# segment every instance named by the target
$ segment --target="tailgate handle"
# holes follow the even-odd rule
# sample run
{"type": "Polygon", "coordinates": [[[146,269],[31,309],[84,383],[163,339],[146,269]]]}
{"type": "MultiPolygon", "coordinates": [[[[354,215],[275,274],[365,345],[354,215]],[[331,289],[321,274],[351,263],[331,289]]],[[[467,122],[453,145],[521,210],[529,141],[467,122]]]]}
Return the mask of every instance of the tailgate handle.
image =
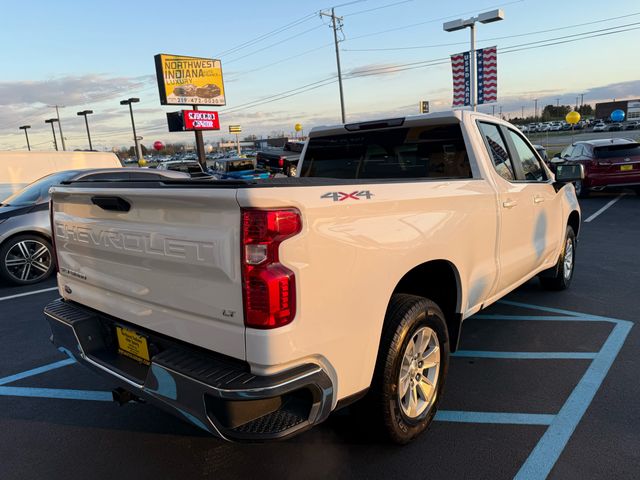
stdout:
{"type": "Polygon", "coordinates": [[[96,205],[104,210],[122,212],[128,212],[131,207],[130,203],[124,199],[120,197],[114,196],[93,196],[91,199],[93,204],[96,205]]]}

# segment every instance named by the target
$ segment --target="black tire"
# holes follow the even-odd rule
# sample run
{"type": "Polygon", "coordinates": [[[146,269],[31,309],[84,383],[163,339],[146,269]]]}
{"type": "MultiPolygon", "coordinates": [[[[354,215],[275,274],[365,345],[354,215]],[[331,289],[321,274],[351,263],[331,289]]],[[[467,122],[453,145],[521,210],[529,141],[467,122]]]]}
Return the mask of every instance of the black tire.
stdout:
{"type": "Polygon", "coordinates": [[[23,234],[11,238],[0,246],[0,277],[6,281],[18,285],[27,285],[36,283],[44,280],[50,276],[55,268],[55,260],[51,243],[43,237],[33,234],[23,234]],[[22,252],[18,246],[20,243],[27,246],[27,253],[31,255],[38,252],[41,247],[45,247],[46,251],[35,257],[27,259],[25,263],[17,265],[16,262],[21,258],[22,252]],[[22,278],[24,273],[23,266],[26,268],[29,262],[27,275],[22,278]],[[46,266],[46,270],[42,269],[46,266]]]}
{"type": "Polygon", "coordinates": [[[576,194],[578,198],[585,198],[589,197],[590,193],[590,189],[587,187],[585,187],[582,181],[579,180],[573,183],[576,191],[576,194]]]}
{"type": "MultiPolygon", "coordinates": [[[[396,293],[392,297],[387,311],[372,384],[368,394],[364,401],[369,415],[369,421],[373,420],[387,439],[399,444],[406,444],[415,438],[429,427],[437,410],[443,392],[449,361],[449,342],[445,318],[440,308],[432,301],[422,297],[396,293]],[[414,418],[408,417],[403,410],[398,392],[401,365],[408,345],[424,326],[434,331],[439,343],[440,358],[437,367],[437,380],[435,386],[435,394],[425,410],[414,418]]],[[[424,369],[421,373],[426,376],[424,369]]]]}
{"type": "Polygon", "coordinates": [[[542,287],[548,290],[553,290],[558,291],[567,289],[570,285],[574,274],[576,253],[576,239],[575,234],[571,226],[567,225],[567,227],[564,244],[556,266],[542,273],[539,277],[542,287]],[[567,264],[566,259],[569,246],[571,244],[571,265],[570,270],[567,275],[567,264]]]}

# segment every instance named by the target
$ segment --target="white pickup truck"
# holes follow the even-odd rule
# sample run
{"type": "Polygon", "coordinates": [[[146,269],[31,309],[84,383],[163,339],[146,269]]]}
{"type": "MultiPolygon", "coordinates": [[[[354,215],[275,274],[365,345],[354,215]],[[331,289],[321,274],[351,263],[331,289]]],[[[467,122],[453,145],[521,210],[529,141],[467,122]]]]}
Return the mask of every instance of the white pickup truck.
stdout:
{"type": "Polygon", "coordinates": [[[52,341],[63,351],[114,381],[116,401],[144,398],[227,440],[258,441],[288,437],[326,419],[331,412],[357,400],[393,442],[406,443],[429,426],[442,396],[450,353],[456,349],[463,321],[538,274],[543,288],[567,289],[573,276],[580,211],[571,182],[582,178],[582,166],[562,165],[554,178],[525,137],[511,124],[475,112],[457,111],[312,129],[298,166],[300,177],[251,181],[186,180],[113,181],[73,181],[53,188],[51,213],[57,259],[60,296],[44,310],[52,329],[52,341]]]}

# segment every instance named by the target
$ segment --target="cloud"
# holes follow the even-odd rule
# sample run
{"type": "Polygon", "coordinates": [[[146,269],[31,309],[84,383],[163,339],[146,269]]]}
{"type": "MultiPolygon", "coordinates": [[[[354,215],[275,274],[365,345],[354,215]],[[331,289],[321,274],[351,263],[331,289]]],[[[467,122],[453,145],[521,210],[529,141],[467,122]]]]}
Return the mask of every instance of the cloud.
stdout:
{"type": "Polygon", "coordinates": [[[20,81],[0,82],[0,106],[13,106],[30,105],[35,103],[44,104],[63,104],[68,106],[83,105],[91,102],[100,101],[116,97],[153,84],[155,77],[151,75],[135,77],[110,77],[98,74],[76,76],[67,76],[37,81],[20,81]]]}

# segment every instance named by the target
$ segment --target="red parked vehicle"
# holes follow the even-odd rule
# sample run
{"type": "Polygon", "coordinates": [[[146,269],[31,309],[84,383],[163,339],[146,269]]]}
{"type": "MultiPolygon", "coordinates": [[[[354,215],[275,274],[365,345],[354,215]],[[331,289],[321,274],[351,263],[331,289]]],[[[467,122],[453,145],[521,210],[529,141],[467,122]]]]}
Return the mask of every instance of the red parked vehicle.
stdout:
{"type": "Polygon", "coordinates": [[[581,198],[587,197],[591,191],[600,191],[608,187],[622,188],[626,187],[634,189],[640,195],[640,143],[624,138],[612,138],[575,142],[560,153],[560,158],[569,163],[579,163],[584,165],[585,176],[583,181],[575,182],[576,193],[581,198]]]}

